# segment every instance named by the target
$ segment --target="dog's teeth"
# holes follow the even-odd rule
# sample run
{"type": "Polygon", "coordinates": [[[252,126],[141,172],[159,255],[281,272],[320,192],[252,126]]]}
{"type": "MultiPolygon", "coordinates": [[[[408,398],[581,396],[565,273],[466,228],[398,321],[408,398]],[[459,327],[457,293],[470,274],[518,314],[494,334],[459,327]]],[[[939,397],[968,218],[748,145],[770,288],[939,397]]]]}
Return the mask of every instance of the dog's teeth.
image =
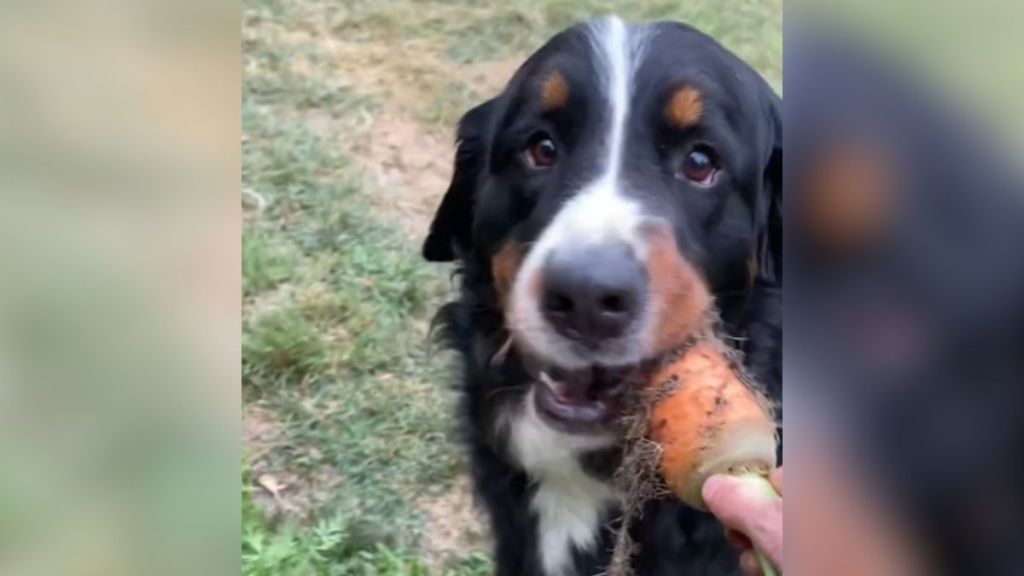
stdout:
{"type": "Polygon", "coordinates": [[[541,383],[549,389],[554,395],[554,396],[560,400],[565,400],[565,393],[563,384],[554,380],[548,373],[541,371],[539,374],[541,383]]]}

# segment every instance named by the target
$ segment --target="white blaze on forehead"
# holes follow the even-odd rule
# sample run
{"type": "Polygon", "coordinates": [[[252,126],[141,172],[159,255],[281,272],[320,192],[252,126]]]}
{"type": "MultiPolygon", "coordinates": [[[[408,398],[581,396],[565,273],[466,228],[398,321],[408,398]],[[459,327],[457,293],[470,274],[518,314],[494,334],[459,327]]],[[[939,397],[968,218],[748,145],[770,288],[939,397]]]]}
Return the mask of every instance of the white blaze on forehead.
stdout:
{"type": "MultiPolygon", "coordinates": [[[[551,253],[563,246],[598,245],[620,241],[631,246],[639,259],[644,257],[645,249],[639,233],[644,215],[638,203],[623,193],[622,167],[635,64],[641,58],[644,42],[642,28],[632,33],[618,18],[606,18],[587,25],[593,59],[606,108],[601,116],[605,129],[600,148],[602,155],[598,176],[583,186],[564,204],[530,250],[512,286],[510,324],[533,350],[568,368],[582,367],[596,360],[611,364],[625,364],[641,359],[644,343],[597,358],[579,358],[562,338],[556,335],[542,318],[534,280],[551,253]]],[[[615,498],[611,485],[589,475],[578,462],[581,454],[613,445],[616,439],[610,435],[572,435],[553,429],[536,412],[533,389],[525,396],[525,403],[503,418],[503,425],[508,427],[511,454],[537,483],[530,508],[537,517],[540,561],[545,576],[568,576],[572,573],[573,551],[592,550],[597,543],[601,522],[615,498]]]]}
{"type": "Polygon", "coordinates": [[[631,70],[631,58],[632,52],[627,31],[621,20],[613,17],[593,22],[590,26],[591,39],[598,57],[604,61],[599,67],[610,107],[610,129],[606,145],[608,154],[606,167],[602,179],[615,182],[620,174],[623,141],[630,97],[632,75],[631,70]]]}
{"type": "Polygon", "coordinates": [[[631,97],[634,62],[640,51],[621,20],[611,17],[590,23],[587,30],[592,45],[594,61],[599,74],[599,84],[604,90],[606,126],[602,148],[604,155],[599,176],[584,187],[564,205],[539,241],[535,252],[547,252],[563,242],[594,243],[610,240],[632,241],[641,213],[637,203],[623,194],[621,177],[624,142],[631,97]]]}
{"type": "MultiPolygon", "coordinates": [[[[610,17],[589,23],[586,28],[592,51],[592,56],[606,108],[603,115],[605,129],[600,170],[596,178],[585,185],[563,205],[533,246],[523,264],[512,289],[511,302],[512,324],[521,328],[535,349],[542,351],[565,367],[578,367],[585,364],[566,349],[559,337],[546,330],[535,298],[531,291],[531,280],[544,264],[552,252],[563,246],[599,245],[620,242],[630,245],[638,259],[643,259],[646,251],[638,230],[644,217],[640,204],[623,193],[622,167],[634,80],[634,73],[644,54],[647,36],[645,27],[629,29],[619,18],[610,17]]],[[[627,363],[635,358],[608,358],[611,363],[627,363]]]]}

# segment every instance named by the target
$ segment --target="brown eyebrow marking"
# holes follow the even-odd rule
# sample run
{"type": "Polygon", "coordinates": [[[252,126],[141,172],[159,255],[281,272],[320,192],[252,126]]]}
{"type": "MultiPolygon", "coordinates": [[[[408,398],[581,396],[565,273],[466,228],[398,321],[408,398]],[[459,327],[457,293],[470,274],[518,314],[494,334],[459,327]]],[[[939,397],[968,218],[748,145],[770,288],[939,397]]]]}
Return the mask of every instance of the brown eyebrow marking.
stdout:
{"type": "Polygon", "coordinates": [[[691,127],[697,124],[703,115],[703,104],[700,92],[693,87],[683,87],[675,91],[665,107],[665,117],[670,124],[678,128],[684,128],[691,127]]]}
{"type": "Polygon", "coordinates": [[[558,70],[550,72],[545,80],[541,88],[541,103],[543,111],[548,111],[562,108],[567,104],[569,93],[569,87],[564,77],[558,70]]]}
{"type": "Polygon", "coordinates": [[[835,254],[866,248],[879,238],[891,223],[895,208],[892,190],[894,175],[872,142],[841,142],[829,146],[821,153],[802,180],[803,189],[797,205],[799,225],[806,228],[821,247],[835,254]]]}

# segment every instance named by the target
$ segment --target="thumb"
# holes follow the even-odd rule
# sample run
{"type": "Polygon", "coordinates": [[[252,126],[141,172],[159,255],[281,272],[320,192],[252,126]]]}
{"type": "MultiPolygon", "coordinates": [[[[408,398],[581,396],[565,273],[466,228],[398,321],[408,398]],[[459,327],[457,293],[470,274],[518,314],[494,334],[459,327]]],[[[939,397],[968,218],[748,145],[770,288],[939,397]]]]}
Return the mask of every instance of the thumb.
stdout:
{"type": "Polygon", "coordinates": [[[714,475],[707,480],[702,489],[702,495],[708,508],[725,527],[741,532],[749,538],[756,549],[762,552],[776,566],[782,566],[782,498],[777,495],[767,481],[754,477],[737,477],[722,475],[714,475]]]}

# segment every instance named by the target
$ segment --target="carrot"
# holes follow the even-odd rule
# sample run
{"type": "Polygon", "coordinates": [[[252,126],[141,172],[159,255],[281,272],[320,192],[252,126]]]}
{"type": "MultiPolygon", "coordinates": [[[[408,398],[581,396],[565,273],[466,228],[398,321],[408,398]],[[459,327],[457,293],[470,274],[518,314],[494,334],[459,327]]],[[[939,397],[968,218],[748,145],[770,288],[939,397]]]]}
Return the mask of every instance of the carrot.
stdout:
{"type": "MultiPolygon", "coordinates": [[[[702,339],[659,370],[651,382],[658,394],[650,411],[649,436],[660,448],[658,471],[671,491],[686,504],[699,509],[707,510],[700,491],[704,483],[712,474],[731,474],[756,487],[767,497],[778,498],[767,477],[775,467],[777,441],[775,425],[768,402],[734,370],[724,351],[724,344],[702,339]]],[[[758,552],[763,571],[766,576],[776,573],[758,552]]]]}

